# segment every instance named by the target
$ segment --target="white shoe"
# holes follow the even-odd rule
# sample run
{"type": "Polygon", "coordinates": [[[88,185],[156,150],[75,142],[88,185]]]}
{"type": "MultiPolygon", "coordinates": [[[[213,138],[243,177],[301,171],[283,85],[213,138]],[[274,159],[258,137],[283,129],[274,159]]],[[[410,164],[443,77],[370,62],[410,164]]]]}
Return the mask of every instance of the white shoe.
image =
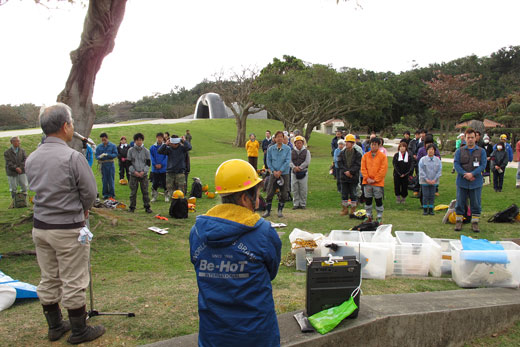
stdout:
{"type": "Polygon", "coordinates": [[[170,202],[170,199],[167,195],[165,198],[165,202],[170,202]]]}

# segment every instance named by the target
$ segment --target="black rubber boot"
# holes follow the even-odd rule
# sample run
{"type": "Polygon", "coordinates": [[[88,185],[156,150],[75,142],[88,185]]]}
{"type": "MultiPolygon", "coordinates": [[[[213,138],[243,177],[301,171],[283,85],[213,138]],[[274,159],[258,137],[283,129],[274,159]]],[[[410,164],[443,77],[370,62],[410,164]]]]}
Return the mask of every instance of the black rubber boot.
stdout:
{"type": "Polygon", "coordinates": [[[428,214],[430,215],[434,215],[434,211],[433,208],[430,207],[428,210],[428,214]]]}
{"type": "Polygon", "coordinates": [[[69,310],[69,318],[72,332],[67,341],[72,344],[77,344],[94,340],[101,336],[105,333],[105,329],[102,325],[92,326],[88,326],[86,321],[87,315],[85,311],[85,307],[81,308],[83,309],[69,310]],[[81,315],[77,316],[70,316],[76,314],[80,310],[82,311],[81,315]]]}
{"type": "Polygon", "coordinates": [[[428,209],[429,208],[423,208],[423,215],[428,215],[429,214],[428,209]]]}
{"type": "Polygon", "coordinates": [[[271,209],[272,207],[272,203],[267,203],[266,205],[266,209],[262,216],[264,218],[266,218],[270,216],[271,209]]]}
{"type": "Polygon", "coordinates": [[[283,214],[282,212],[284,205],[284,203],[278,203],[278,210],[277,215],[279,218],[283,218],[283,214]]]}
{"type": "Polygon", "coordinates": [[[63,319],[61,311],[57,303],[50,305],[42,305],[44,314],[48,324],[49,328],[48,333],[48,337],[50,341],[55,341],[59,339],[67,332],[71,329],[70,323],[63,319]]]}

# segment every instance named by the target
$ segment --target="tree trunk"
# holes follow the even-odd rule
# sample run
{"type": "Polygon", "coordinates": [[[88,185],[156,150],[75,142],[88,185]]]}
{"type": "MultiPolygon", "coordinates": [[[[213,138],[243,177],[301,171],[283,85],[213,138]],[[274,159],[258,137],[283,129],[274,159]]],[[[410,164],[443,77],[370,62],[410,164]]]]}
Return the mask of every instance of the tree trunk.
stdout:
{"type": "Polygon", "coordinates": [[[441,150],[443,150],[445,149],[446,139],[447,133],[449,129],[449,123],[447,119],[446,120],[442,120],[442,118],[440,122],[441,127],[440,128],[441,132],[440,136],[441,144],[441,150]]]}
{"type": "Polygon", "coordinates": [[[237,134],[235,140],[233,144],[236,147],[245,147],[246,139],[246,126],[248,114],[245,110],[237,116],[235,116],[235,118],[237,129],[237,134]]]}
{"type": "MultiPolygon", "coordinates": [[[[75,130],[85,136],[89,137],[95,118],[95,110],[92,101],[96,75],[100,69],[103,59],[113,50],[117,33],[124,16],[127,0],[90,0],[79,47],[70,54],[72,63],[72,67],[64,89],[58,96],[57,101],[65,103],[72,108],[75,130]]],[[[81,141],[73,140],[69,145],[77,150],[81,150],[81,141]]]]}

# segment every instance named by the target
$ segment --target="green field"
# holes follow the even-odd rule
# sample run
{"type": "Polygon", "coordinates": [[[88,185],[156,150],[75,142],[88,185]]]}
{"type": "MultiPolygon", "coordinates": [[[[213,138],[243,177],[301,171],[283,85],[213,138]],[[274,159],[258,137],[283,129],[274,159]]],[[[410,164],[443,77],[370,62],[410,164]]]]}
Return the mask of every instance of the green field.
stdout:
{"type": "MultiPolygon", "coordinates": [[[[110,210],[101,214],[92,213],[91,225],[94,235],[91,252],[96,309],[103,311],[131,311],[136,313],[136,318],[112,317],[96,317],[92,321],[106,325],[107,333],[93,345],[138,345],[195,332],[198,327],[197,302],[197,287],[193,267],[189,259],[188,235],[196,215],[204,213],[219,201],[204,197],[197,202],[197,211],[186,220],[162,221],[144,213],[139,193],[136,214],[110,210]],[[170,234],[161,236],[147,230],[149,226],[169,227],[170,234]]],[[[308,145],[312,155],[309,177],[308,209],[293,211],[289,202],[283,220],[273,216],[272,221],[282,221],[289,226],[284,229],[282,257],[290,252],[289,233],[295,227],[311,232],[325,234],[334,229],[350,229],[357,221],[339,216],[341,199],[335,188],[335,180],[327,173],[331,163],[330,150],[330,136],[314,133],[308,145]]],[[[214,190],[213,176],[220,162],[232,158],[246,159],[245,149],[231,147],[236,131],[234,120],[205,120],[171,125],[143,125],[104,129],[115,142],[122,135],[130,137],[136,132],[144,133],[147,148],[154,142],[156,132],[163,131],[181,135],[189,128],[193,135],[190,177],[198,176],[214,190]]],[[[37,300],[17,304],[0,314],[0,345],[41,345],[46,343],[46,323],[37,300]]],[[[431,237],[458,238],[451,225],[441,225],[442,214],[423,216],[417,199],[409,198],[406,205],[396,205],[393,190],[391,167],[387,175],[384,222],[393,225],[393,230],[425,231],[431,237]]],[[[10,199],[6,175],[0,175],[0,254],[15,251],[34,249],[31,237],[31,223],[22,220],[30,211],[26,209],[7,209],[10,199]]],[[[490,185],[483,188],[483,214],[480,237],[492,240],[518,237],[518,224],[490,224],[484,221],[494,213],[518,201],[518,190],[514,190],[516,170],[507,168],[503,193],[495,193],[490,185]]],[[[279,274],[273,282],[273,291],[277,313],[289,312],[303,308],[305,301],[305,276],[291,267],[281,265],[279,274]]],[[[386,280],[364,280],[363,295],[432,291],[459,289],[452,281],[444,279],[415,279],[394,277],[386,280]]],[[[0,260],[0,270],[16,279],[37,285],[39,278],[39,269],[34,256],[5,257],[0,260]]],[[[443,170],[436,204],[448,204],[455,196],[455,175],[451,173],[451,164],[446,164],[443,170]]],[[[247,132],[255,132],[261,140],[266,129],[273,131],[281,129],[281,122],[267,120],[249,120],[247,132]]],[[[22,136],[22,147],[29,152],[34,150],[40,138],[36,136],[22,136]]],[[[116,195],[119,200],[128,203],[129,187],[116,184],[116,195]]],[[[167,217],[169,205],[162,201],[152,204],[153,211],[167,217]]],[[[8,146],[8,138],[0,138],[0,148],[4,151],[8,146]]],[[[97,141],[102,129],[95,129],[90,136],[97,141]]],[[[95,163],[93,168],[101,191],[101,179],[95,163]]],[[[462,234],[474,236],[467,225],[462,234]]],[[[64,338],[54,345],[67,345],[64,338]]],[[[0,164],[4,166],[3,155],[0,164]]]]}

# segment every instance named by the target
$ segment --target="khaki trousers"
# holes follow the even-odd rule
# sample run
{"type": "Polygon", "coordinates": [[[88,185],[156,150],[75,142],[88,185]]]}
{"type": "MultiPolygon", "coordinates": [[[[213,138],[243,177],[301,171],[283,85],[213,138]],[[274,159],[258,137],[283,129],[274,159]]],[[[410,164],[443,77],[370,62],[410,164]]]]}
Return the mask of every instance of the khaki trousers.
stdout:
{"type": "Polygon", "coordinates": [[[37,293],[41,304],[48,305],[61,302],[66,309],[76,309],[86,305],[86,289],[89,284],[89,270],[88,266],[90,245],[88,240],[86,244],[81,244],[78,239],[81,228],[69,229],[56,229],[46,230],[33,228],[32,234],[36,249],[37,259],[41,272],[41,280],[37,288],[37,293]]]}

